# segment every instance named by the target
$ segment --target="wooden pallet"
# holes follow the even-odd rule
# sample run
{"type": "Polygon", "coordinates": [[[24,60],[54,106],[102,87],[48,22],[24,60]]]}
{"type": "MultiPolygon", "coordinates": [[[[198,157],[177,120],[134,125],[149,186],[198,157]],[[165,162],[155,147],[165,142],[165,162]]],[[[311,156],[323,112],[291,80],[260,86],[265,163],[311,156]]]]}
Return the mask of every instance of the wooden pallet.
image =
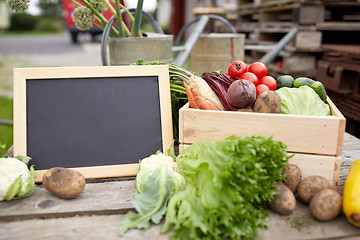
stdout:
{"type": "Polygon", "coordinates": [[[349,70],[349,67],[344,63],[327,61],[323,60],[319,60],[317,64],[317,74],[316,79],[324,84],[325,88],[334,92],[341,94],[349,94],[349,93],[353,94],[357,93],[359,88],[360,74],[360,67],[357,67],[359,71],[355,71],[349,70]]]}

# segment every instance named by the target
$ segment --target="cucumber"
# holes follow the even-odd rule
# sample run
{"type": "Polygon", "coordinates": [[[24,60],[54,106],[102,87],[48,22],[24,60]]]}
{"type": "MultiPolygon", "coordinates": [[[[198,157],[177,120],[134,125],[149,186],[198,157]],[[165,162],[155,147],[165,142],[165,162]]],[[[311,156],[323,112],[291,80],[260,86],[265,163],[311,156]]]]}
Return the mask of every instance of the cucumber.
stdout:
{"type": "Polygon", "coordinates": [[[305,77],[299,77],[295,79],[293,83],[293,87],[299,88],[301,86],[305,85],[309,86],[315,82],[315,80],[305,77]]]}
{"type": "Polygon", "coordinates": [[[316,81],[309,86],[319,95],[320,99],[326,103],[327,99],[327,94],[324,86],[320,81],[316,81]]]}
{"type": "Polygon", "coordinates": [[[279,76],[276,80],[277,84],[277,89],[284,87],[288,87],[291,88],[293,84],[294,80],[294,78],[292,76],[288,75],[281,75],[283,76],[279,76]]]}

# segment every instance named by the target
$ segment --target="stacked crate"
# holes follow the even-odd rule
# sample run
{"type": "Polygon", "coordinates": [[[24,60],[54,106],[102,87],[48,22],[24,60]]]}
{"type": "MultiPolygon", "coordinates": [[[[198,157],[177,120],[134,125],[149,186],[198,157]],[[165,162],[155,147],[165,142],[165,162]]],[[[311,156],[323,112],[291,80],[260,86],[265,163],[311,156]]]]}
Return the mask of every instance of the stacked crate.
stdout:
{"type": "Polygon", "coordinates": [[[360,45],[323,44],[322,46],[324,53],[322,59],[318,61],[318,69],[316,79],[322,82],[327,90],[328,95],[332,98],[334,102],[347,119],[347,131],[355,136],[360,137],[360,45]]]}
{"type": "MultiPolygon", "coordinates": [[[[238,32],[247,34],[247,45],[273,45],[280,41],[292,28],[298,28],[299,32],[293,40],[280,54],[273,64],[269,66],[273,75],[290,74],[296,76],[304,75],[315,78],[317,69],[317,61],[321,58],[323,53],[322,44],[351,39],[354,41],[359,38],[356,35],[360,29],[360,1],[354,1],[306,0],[238,0],[237,10],[235,15],[233,9],[226,9],[225,15],[232,23],[236,27],[238,32]],[[345,34],[343,38],[340,35],[345,34]]],[[[267,52],[258,50],[248,50],[246,53],[246,61],[251,62],[259,59],[267,52]]]]}

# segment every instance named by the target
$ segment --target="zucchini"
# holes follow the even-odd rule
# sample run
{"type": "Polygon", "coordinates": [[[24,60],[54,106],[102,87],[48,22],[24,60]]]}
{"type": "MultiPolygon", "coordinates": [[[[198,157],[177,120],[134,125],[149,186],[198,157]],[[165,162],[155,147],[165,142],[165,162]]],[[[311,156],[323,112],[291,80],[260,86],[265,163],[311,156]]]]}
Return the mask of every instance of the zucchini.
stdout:
{"type": "Polygon", "coordinates": [[[293,83],[293,87],[300,88],[298,87],[303,86],[305,85],[309,86],[315,82],[316,81],[312,79],[307,77],[299,77],[295,79],[293,83]]]}
{"type": "Polygon", "coordinates": [[[316,81],[309,86],[318,94],[322,101],[324,101],[326,104],[327,99],[327,95],[326,90],[323,84],[319,81],[316,81]]]}
{"type": "Polygon", "coordinates": [[[349,222],[358,227],[360,227],[360,159],[355,161],[351,164],[351,165],[349,169],[348,175],[346,179],[343,191],[343,210],[345,215],[349,222]]]}
{"type": "Polygon", "coordinates": [[[277,84],[277,89],[284,87],[288,87],[291,88],[293,84],[294,80],[294,78],[292,76],[288,75],[281,75],[283,76],[279,76],[276,80],[277,84]]]}

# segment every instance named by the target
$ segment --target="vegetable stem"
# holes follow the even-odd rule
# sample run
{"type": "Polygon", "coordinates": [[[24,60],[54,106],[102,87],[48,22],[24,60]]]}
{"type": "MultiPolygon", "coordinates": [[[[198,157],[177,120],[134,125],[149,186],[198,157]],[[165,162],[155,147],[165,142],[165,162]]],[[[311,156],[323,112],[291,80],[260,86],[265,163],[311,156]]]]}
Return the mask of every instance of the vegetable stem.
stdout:
{"type": "Polygon", "coordinates": [[[131,32],[133,37],[137,37],[141,36],[139,34],[141,25],[142,15],[143,4],[143,0],[138,0],[137,9],[136,7],[135,17],[132,28],[131,32]]]}
{"type": "Polygon", "coordinates": [[[124,37],[125,35],[123,24],[121,11],[120,10],[120,0],[115,0],[116,17],[118,22],[118,25],[119,37],[124,37]]]}

